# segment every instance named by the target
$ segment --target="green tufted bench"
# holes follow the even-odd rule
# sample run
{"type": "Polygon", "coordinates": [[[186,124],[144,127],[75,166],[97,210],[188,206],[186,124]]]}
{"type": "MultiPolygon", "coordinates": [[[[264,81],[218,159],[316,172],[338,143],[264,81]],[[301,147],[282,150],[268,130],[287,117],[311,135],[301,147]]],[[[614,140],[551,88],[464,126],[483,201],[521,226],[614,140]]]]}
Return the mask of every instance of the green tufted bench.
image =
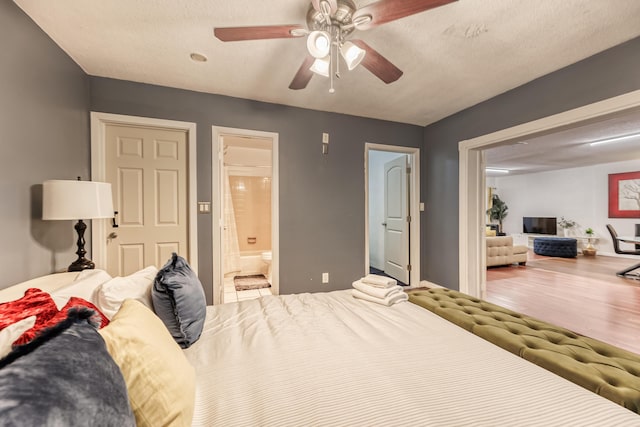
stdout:
{"type": "Polygon", "coordinates": [[[490,303],[453,290],[439,288],[435,289],[409,291],[409,301],[425,308],[469,331],[517,355],[635,412],[640,414],[640,355],[616,347],[490,303]]]}

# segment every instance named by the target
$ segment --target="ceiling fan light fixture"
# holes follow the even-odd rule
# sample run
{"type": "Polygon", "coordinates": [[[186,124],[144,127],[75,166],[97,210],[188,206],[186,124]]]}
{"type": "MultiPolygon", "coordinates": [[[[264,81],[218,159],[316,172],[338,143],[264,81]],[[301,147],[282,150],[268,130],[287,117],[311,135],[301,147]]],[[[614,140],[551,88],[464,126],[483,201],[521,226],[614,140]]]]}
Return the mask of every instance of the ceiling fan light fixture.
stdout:
{"type": "Polygon", "coordinates": [[[353,70],[356,67],[360,64],[366,55],[366,51],[357,46],[351,42],[347,41],[340,48],[340,52],[347,65],[349,71],[353,70]]]}
{"type": "Polygon", "coordinates": [[[313,72],[317,74],[321,75],[325,77],[329,77],[330,61],[328,56],[324,58],[317,58],[309,69],[313,72]]]}
{"type": "Polygon", "coordinates": [[[325,31],[312,31],[309,35],[307,41],[307,48],[310,54],[314,57],[318,59],[325,58],[329,54],[331,45],[331,38],[329,34],[325,31]]]}

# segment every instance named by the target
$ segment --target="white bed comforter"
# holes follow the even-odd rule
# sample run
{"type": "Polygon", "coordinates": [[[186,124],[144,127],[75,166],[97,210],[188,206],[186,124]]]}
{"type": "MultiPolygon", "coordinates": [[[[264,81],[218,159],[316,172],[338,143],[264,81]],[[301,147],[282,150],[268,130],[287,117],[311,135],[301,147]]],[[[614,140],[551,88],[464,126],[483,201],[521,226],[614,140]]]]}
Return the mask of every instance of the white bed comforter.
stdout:
{"type": "Polygon", "coordinates": [[[197,384],[194,426],[448,426],[640,426],[640,416],[497,347],[422,308],[408,302],[387,307],[353,298],[348,290],[327,293],[288,295],[209,307],[202,337],[184,353],[196,368],[197,384]]]}

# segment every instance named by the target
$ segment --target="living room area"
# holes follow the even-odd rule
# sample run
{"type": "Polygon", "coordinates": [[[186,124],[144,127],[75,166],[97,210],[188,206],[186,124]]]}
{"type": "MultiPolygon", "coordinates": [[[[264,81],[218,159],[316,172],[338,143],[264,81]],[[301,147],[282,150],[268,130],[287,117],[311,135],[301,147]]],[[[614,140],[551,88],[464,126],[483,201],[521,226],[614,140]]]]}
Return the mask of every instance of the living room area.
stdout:
{"type": "MultiPolygon", "coordinates": [[[[637,333],[640,327],[640,268],[623,275],[616,275],[640,263],[640,248],[631,243],[640,232],[640,135],[634,135],[636,139],[617,144],[623,153],[617,157],[596,151],[577,151],[568,142],[554,147],[552,139],[580,140],[581,147],[594,148],[596,144],[585,144],[585,129],[560,132],[537,141],[523,141],[518,144],[485,150],[487,164],[486,181],[487,206],[503,214],[487,218],[486,257],[486,292],[483,298],[488,301],[640,354],[640,338],[637,333]],[[617,232],[618,240],[612,236],[606,225],[617,232]],[[615,253],[614,243],[618,243],[618,249],[628,254],[615,253]],[[621,236],[630,236],[626,243],[621,236]]],[[[629,135],[629,117],[618,121],[605,132],[600,122],[602,141],[606,132],[615,135],[629,135]],[[627,129],[621,129],[623,121],[627,129]]]]}

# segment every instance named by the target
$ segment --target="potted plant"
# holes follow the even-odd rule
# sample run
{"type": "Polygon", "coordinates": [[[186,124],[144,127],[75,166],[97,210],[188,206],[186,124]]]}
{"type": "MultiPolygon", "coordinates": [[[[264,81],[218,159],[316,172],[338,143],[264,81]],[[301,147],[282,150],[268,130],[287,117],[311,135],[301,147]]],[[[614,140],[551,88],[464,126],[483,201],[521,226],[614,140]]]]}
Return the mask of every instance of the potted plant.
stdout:
{"type": "Polygon", "coordinates": [[[491,208],[486,211],[492,221],[498,221],[499,226],[497,235],[506,235],[503,231],[503,226],[502,222],[506,217],[508,213],[508,207],[505,202],[503,202],[497,194],[493,194],[492,199],[492,204],[491,208]]]}
{"type": "Polygon", "coordinates": [[[575,226],[576,225],[575,221],[569,219],[565,219],[563,215],[559,221],[558,220],[558,225],[562,228],[565,236],[569,235],[569,230],[575,226]]]}
{"type": "Polygon", "coordinates": [[[586,236],[587,234],[587,244],[585,248],[583,250],[583,254],[587,256],[595,256],[596,254],[596,250],[594,246],[593,247],[594,236],[595,234],[593,229],[589,227],[585,231],[586,236]]]}

